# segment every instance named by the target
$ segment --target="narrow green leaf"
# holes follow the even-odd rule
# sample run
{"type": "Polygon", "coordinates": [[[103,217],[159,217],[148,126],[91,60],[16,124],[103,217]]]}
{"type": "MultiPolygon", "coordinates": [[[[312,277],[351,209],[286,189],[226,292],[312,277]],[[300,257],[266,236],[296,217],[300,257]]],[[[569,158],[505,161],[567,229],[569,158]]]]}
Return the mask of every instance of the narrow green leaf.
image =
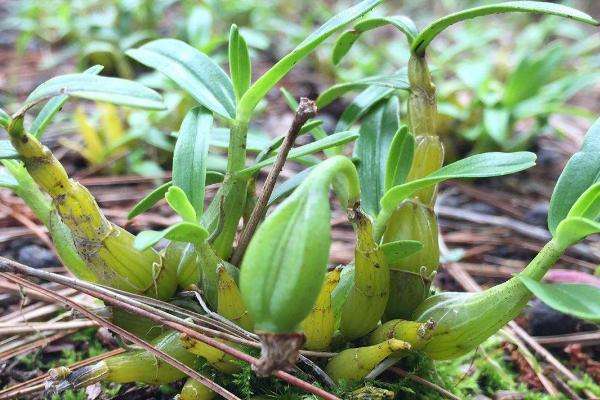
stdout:
{"type": "Polygon", "coordinates": [[[423,178],[408,182],[394,187],[387,191],[381,201],[381,209],[389,212],[393,211],[401,202],[409,197],[417,190],[431,186],[450,179],[462,179],[491,177],[505,175],[515,173],[529,168],[535,165],[536,155],[529,152],[519,152],[509,153],[491,152],[471,156],[448,165],[430,174],[423,178]]]}
{"type": "Polygon", "coordinates": [[[161,96],[156,92],[136,82],[118,78],[106,77],[85,73],[69,74],[55,77],[41,84],[26,98],[24,110],[39,102],[57,96],[64,95],[92,100],[145,109],[161,110],[165,108],[161,96]]]}
{"type": "MultiPolygon", "coordinates": [[[[153,207],[158,202],[164,198],[166,193],[172,185],[172,181],[168,181],[158,187],[152,191],[136,204],[128,214],[128,219],[131,219],[143,213],[153,207]]],[[[206,186],[221,182],[223,181],[224,177],[222,173],[214,171],[207,171],[206,176],[206,186]]]]}
{"type": "MultiPolygon", "coordinates": [[[[66,95],[60,95],[50,99],[44,106],[36,116],[28,132],[38,139],[40,139],[48,126],[55,116],[62,108],[69,97],[66,95]]],[[[83,74],[98,75],[104,67],[100,65],[95,65],[84,71],[83,74]]]]}
{"type": "Polygon", "coordinates": [[[18,153],[14,148],[9,140],[0,140],[0,159],[16,159],[20,158],[18,153]]]}
{"type": "Polygon", "coordinates": [[[600,323],[600,289],[592,285],[580,284],[552,284],[542,283],[523,275],[518,275],[519,278],[532,293],[547,305],[556,310],[569,315],[592,322],[600,323]]]}
{"type": "Polygon", "coordinates": [[[351,264],[344,267],[341,274],[339,283],[338,284],[333,291],[331,297],[332,308],[334,312],[336,328],[339,328],[341,313],[343,306],[346,302],[350,293],[354,287],[355,277],[355,264],[351,264]]]}
{"type": "Polygon", "coordinates": [[[369,18],[361,21],[355,25],[352,29],[344,32],[337,40],[333,51],[333,62],[336,66],[348,52],[361,35],[366,32],[387,25],[392,25],[405,34],[409,47],[418,33],[415,23],[409,18],[405,16],[399,15],[398,16],[369,18]]]}
{"type": "Polygon", "coordinates": [[[600,182],[597,182],[585,191],[572,206],[568,214],[568,217],[579,217],[596,220],[600,217],[600,182]]]}
{"type": "Polygon", "coordinates": [[[407,69],[403,68],[402,70],[392,75],[375,76],[344,83],[337,84],[329,88],[319,95],[316,101],[318,108],[321,109],[348,92],[356,90],[364,89],[370,86],[378,86],[401,90],[409,90],[410,86],[407,75],[407,69]]]}
{"type": "Polygon", "coordinates": [[[240,118],[245,121],[249,120],[252,112],[258,103],[298,62],[309,54],[321,43],[334,33],[345,25],[360,17],[381,3],[384,0],[365,0],[347,9],[333,17],[310,35],[292,51],[278,62],[255,82],[244,95],[240,101],[238,107],[238,113],[240,118]]]}
{"type": "Polygon", "coordinates": [[[174,241],[197,244],[198,245],[203,243],[208,236],[208,231],[200,225],[196,223],[184,222],[180,222],[161,231],[141,231],[136,237],[134,241],[134,247],[138,250],[144,250],[154,245],[163,239],[174,241]]]}
{"type": "MultiPolygon", "coordinates": [[[[288,154],[287,159],[295,160],[308,155],[313,154],[328,148],[348,143],[355,140],[359,137],[359,134],[353,131],[349,131],[345,132],[341,132],[330,135],[323,139],[292,149],[288,154]]],[[[238,172],[242,177],[256,172],[265,167],[274,163],[276,159],[276,155],[244,169],[238,172]]]]}
{"type": "Polygon", "coordinates": [[[165,195],[165,198],[170,207],[185,221],[194,223],[197,222],[197,216],[196,212],[194,208],[188,199],[185,193],[182,189],[177,186],[171,186],[165,195]]]}
{"type": "Polygon", "coordinates": [[[386,160],[393,138],[399,127],[399,102],[397,97],[392,97],[386,102],[381,102],[367,114],[363,120],[359,131],[360,135],[356,143],[354,154],[359,161],[358,165],[361,187],[361,206],[370,216],[376,216],[379,211],[379,203],[384,194],[386,167],[386,160]]]}
{"type": "Polygon", "coordinates": [[[587,132],[580,151],[573,155],[569,160],[559,178],[555,187],[551,198],[548,216],[548,225],[550,232],[554,235],[558,225],[567,215],[569,211],[578,198],[593,184],[600,181],[600,117],[590,128],[587,132]]]}
{"type": "MultiPolygon", "coordinates": [[[[299,105],[295,98],[293,96],[286,88],[282,87],[280,90],[283,95],[286,102],[291,111],[295,112],[299,105]]],[[[319,140],[324,138],[328,135],[326,131],[320,126],[312,128],[310,132],[312,136],[315,140],[319,140]]],[[[340,154],[341,152],[334,148],[326,149],[325,148],[324,152],[326,156],[331,157],[340,154]]]]}
{"type": "Polygon", "coordinates": [[[558,224],[553,238],[560,243],[565,248],[577,243],[590,235],[600,233],[600,223],[586,218],[578,217],[567,217],[558,224]]]}
{"type": "Polygon", "coordinates": [[[483,112],[483,123],[487,133],[495,142],[501,146],[506,146],[509,133],[509,129],[510,111],[507,109],[486,108],[483,112]]]}
{"type": "Polygon", "coordinates": [[[188,112],[182,123],[175,147],[173,158],[173,184],[183,190],[196,211],[198,218],[202,216],[204,205],[205,181],[208,153],[210,138],[213,122],[213,116],[209,111],[201,107],[197,107],[188,112]]]}
{"type": "Polygon", "coordinates": [[[344,111],[340,117],[335,129],[335,132],[346,131],[359,119],[364,115],[378,102],[393,93],[395,89],[382,86],[370,86],[358,95],[344,111]]]}
{"type": "Polygon", "coordinates": [[[389,264],[397,264],[398,260],[402,259],[415,253],[421,250],[423,246],[421,242],[414,240],[403,240],[386,243],[380,246],[389,264]]]}
{"type": "Polygon", "coordinates": [[[188,92],[198,102],[210,110],[226,118],[231,119],[235,118],[236,102],[232,82],[222,69],[211,59],[203,53],[189,45],[181,41],[173,39],[160,39],[145,44],[139,48],[127,50],[126,54],[141,63],[159,71],[171,79],[184,90],[188,92]]]}
{"type": "Polygon", "coordinates": [[[411,167],[413,158],[415,144],[415,140],[412,134],[408,130],[408,126],[402,126],[396,133],[389,148],[386,164],[385,180],[384,191],[386,192],[393,187],[404,183],[411,167]]]}
{"type": "Polygon", "coordinates": [[[166,193],[172,185],[172,181],[168,181],[155,189],[136,204],[128,214],[128,219],[131,219],[143,213],[151,208],[159,201],[163,199],[166,193]]]}
{"type": "Polygon", "coordinates": [[[251,82],[252,69],[250,57],[246,42],[240,33],[237,26],[235,24],[231,26],[228,49],[229,68],[236,99],[240,99],[250,86],[251,82]]]}
{"type": "Polygon", "coordinates": [[[469,9],[449,15],[435,21],[421,31],[418,36],[413,40],[412,51],[418,54],[423,54],[427,47],[436,36],[448,27],[458,22],[482,16],[501,13],[518,12],[526,12],[556,15],[567,18],[594,25],[599,25],[597,21],[587,14],[572,8],[563,5],[539,1],[513,1],[483,6],[469,9]]]}
{"type": "Polygon", "coordinates": [[[268,206],[272,205],[291,193],[304,181],[314,167],[310,167],[303,170],[275,187],[268,202],[268,206]]]}

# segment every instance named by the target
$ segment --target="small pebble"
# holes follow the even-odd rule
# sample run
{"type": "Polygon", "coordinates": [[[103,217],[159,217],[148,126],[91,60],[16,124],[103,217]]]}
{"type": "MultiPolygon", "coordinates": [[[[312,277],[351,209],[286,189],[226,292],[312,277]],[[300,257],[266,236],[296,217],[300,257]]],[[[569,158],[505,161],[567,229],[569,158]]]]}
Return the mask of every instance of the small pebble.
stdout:
{"type": "Polygon", "coordinates": [[[56,257],[50,250],[35,244],[27,245],[20,248],[17,253],[17,261],[32,268],[45,268],[59,265],[58,259],[56,257]]]}
{"type": "Polygon", "coordinates": [[[547,221],[549,204],[546,202],[539,202],[534,205],[524,216],[526,222],[533,225],[540,226],[546,226],[547,221]]]}

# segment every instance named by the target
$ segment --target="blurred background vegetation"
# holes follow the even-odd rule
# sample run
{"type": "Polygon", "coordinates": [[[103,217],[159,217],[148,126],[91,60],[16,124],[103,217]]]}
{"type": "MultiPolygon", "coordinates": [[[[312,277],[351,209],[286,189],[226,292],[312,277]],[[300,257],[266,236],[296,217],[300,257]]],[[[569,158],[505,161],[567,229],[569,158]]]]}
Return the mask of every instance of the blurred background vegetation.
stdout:
{"type": "MultiPolygon", "coordinates": [[[[0,107],[12,111],[28,91],[50,76],[83,70],[98,63],[104,66],[102,74],[137,79],[154,88],[164,89],[168,110],[163,112],[129,112],[100,105],[68,110],[50,132],[57,134],[78,133],[65,137],[51,136],[80,155],[83,163],[97,171],[158,176],[167,168],[173,144],[171,132],[176,130],[191,100],[159,73],[150,73],[125,55],[125,50],[157,37],[176,37],[186,41],[222,63],[226,63],[227,37],[231,23],[237,24],[250,46],[256,73],[265,69],[304,38],[320,23],[341,9],[348,7],[351,1],[211,0],[10,0],[0,2],[0,45],[3,66],[0,70],[0,107]]],[[[516,14],[458,24],[433,43],[429,56],[438,87],[440,119],[439,128],[451,157],[468,153],[499,149],[507,151],[532,148],[540,135],[564,136],[566,120],[585,125],[599,113],[600,36],[588,27],[553,17],[537,17],[542,23],[530,24],[532,16],[516,14]]],[[[283,84],[293,95],[314,97],[333,84],[397,71],[406,65],[408,53],[404,39],[391,28],[382,28],[362,37],[338,68],[331,61],[331,46],[324,45],[307,61],[303,62],[283,84]]],[[[422,27],[437,16],[469,7],[494,2],[467,0],[390,0],[375,10],[374,15],[408,15],[422,27]]],[[[286,128],[279,115],[287,110],[278,93],[272,93],[268,109],[263,106],[264,122],[255,133],[258,141],[263,135],[274,136],[286,128]]],[[[328,106],[321,114],[326,131],[333,129],[335,121],[352,99],[347,97],[328,106]]],[[[600,3],[592,0],[568,1],[561,1],[597,16],[600,12],[600,3]]],[[[224,162],[215,152],[214,167],[222,166],[224,162]]]]}

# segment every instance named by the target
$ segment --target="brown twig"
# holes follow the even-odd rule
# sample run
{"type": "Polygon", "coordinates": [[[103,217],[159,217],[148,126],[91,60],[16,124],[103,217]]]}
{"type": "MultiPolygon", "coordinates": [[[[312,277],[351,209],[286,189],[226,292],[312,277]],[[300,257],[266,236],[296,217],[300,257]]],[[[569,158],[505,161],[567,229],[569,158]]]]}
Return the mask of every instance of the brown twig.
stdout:
{"type": "Polygon", "coordinates": [[[4,273],[0,273],[5,278],[19,284],[41,292],[54,299],[80,312],[81,314],[103,326],[127,340],[145,349],[175,368],[183,372],[190,377],[200,382],[215,392],[227,399],[232,400],[242,400],[232,393],[171,356],[161,351],[142,339],[115,325],[103,318],[98,316],[76,302],[66,297],[54,292],[48,290],[39,285],[35,284],[11,274],[4,273]]]}
{"type": "MultiPolygon", "coordinates": [[[[200,333],[195,329],[199,328],[191,323],[182,320],[168,313],[131,299],[123,300],[124,296],[105,288],[74,279],[31,268],[0,256],[0,271],[32,276],[56,282],[79,290],[84,293],[97,298],[137,315],[142,316],[160,324],[183,333],[189,336],[236,358],[251,364],[255,363],[257,359],[222,342],[200,333]]],[[[340,400],[338,397],[328,392],[283,371],[278,371],[273,374],[278,378],[307,392],[314,394],[327,400],[340,400]]],[[[18,278],[0,272],[0,276],[9,276],[13,280],[18,278]]]]}
{"type": "Polygon", "coordinates": [[[317,111],[316,103],[306,98],[301,98],[292,124],[278,152],[277,158],[266,179],[263,185],[261,193],[245,227],[242,232],[235,251],[230,261],[237,266],[241,260],[252,237],[258,225],[266,213],[268,201],[272,193],[278,177],[286,161],[288,154],[292,147],[302,127],[307,120],[315,116],[317,111]]]}

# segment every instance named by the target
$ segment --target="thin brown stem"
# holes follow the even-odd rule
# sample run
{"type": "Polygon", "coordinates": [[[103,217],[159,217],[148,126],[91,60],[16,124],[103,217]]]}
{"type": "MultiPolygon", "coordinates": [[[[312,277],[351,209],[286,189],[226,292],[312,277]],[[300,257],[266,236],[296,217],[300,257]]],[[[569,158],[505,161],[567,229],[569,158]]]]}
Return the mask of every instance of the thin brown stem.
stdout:
{"type": "Polygon", "coordinates": [[[227,399],[232,400],[242,400],[216,383],[200,374],[196,371],[169,355],[159,350],[144,340],[113,324],[105,319],[98,316],[84,307],[69,298],[46,289],[39,285],[35,284],[11,274],[4,273],[0,273],[4,278],[16,283],[45,294],[50,297],[67,305],[71,308],[77,310],[88,318],[107,328],[113,332],[150,352],[170,365],[185,373],[185,374],[203,384],[215,392],[227,399]]]}
{"type": "MultiPolygon", "coordinates": [[[[255,363],[257,359],[220,341],[216,340],[197,331],[198,327],[192,323],[184,321],[165,312],[154,308],[138,301],[132,300],[109,290],[89,283],[28,267],[0,256],[0,271],[32,276],[62,284],[66,286],[75,288],[84,293],[102,300],[106,303],[114,305],[133,314],[139,315],[189,336],[236,358],[251,364],[255,363]]],[[[301,389],[327,400],[340,400],[338,397],[328,392],[283,371],[277,371],[273,374],[278,378],[301,389]]]]}
{"type": "Polygon", "coordinates": [[[296,139],[302,127],[307,120],[315,116],[317,111],[317,107],[315,102],[306,98],[301,98],[292,124],[278,152],[277,158],[266,179],[263,185],[261,193],[244,229],[241,235],[231,261],[235,265],[239,265],[249,243],[258,225],[265,215],[267,210],[267,205],[278,177],[282,170],[287,158],[289,152],[293,146],[296,139]]]}

